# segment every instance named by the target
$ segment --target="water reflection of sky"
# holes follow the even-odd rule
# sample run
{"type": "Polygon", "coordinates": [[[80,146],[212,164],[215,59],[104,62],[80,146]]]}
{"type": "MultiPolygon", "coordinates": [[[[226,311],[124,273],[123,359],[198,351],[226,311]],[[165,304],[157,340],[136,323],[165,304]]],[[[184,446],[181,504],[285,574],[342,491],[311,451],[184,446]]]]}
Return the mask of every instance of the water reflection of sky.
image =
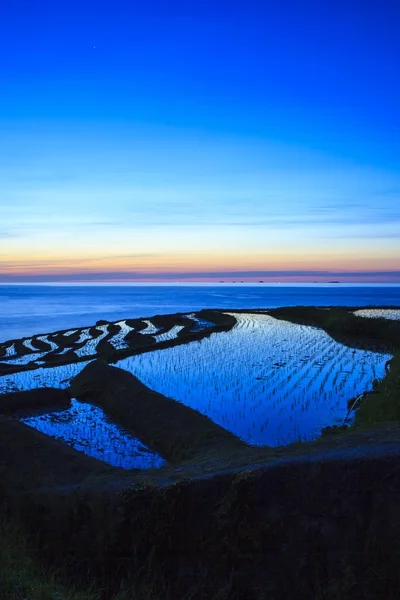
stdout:
{"type": "MultiPolygon", "coordinates": [[[[301,438],[309,439],[317,435],[322,426],[341,422],[347,411],[347,400],[371,388],[373,379],[384,376],[384,365],[390,356],[359,350],[353,350],[335,342],[324,332],[318,329],[277,320],[267,315],[235,315],[239,323],[229,332],[212,334],[210,338],[166,349],[149,352],[120,361],[117,365],[132,372],[150,387],[202,412],[224,427],[252,443],[277,445],[301,438]]],[[[0,377],[0,393],[15,390],[24,390],[42,387],[68,387],[70,379],[79,373],[87,363],[78,363],[17,373],[0,377]]]]}
{"type": "Polygon", "coordinates": [[[66,388],[70,385],[70,380],[79,373],[89,363],[85,362],[72,363],[55,367],[46,367],[0,376],[0,394],[15,391],[20,391],[40,388],[41,387],[47,387],[66,388]]]}
{"type": "Polygon", "coordinates": [[[131,372],[150,387],[199,411],[250,443],[258,445],[276,445],[300,439],[311,439],[317,436],[323,426],[338,423],[346,416],[347,400],[371,388],[372,380],[384,376],[384,365],[391,356],[348,348],[336,342],[322,330],[277,320],[267,315],[244,315],[236,315],[238,323],[230,332],[213,334],[204,340],[135,356],[119,361],[118,366],[131,372]]]}
{"type": "Polygon", "coordinates": [[[400,320],[400,309],[384,309],[381,308],[377,309],[361,309],[353,312],[357,316],[368,318],[383,318],[393,320],[400,320]]]}
{"type": "Polygon", "coordinates": [[[44,433],[63,441],[77,450],[82,451],[86,454],[114,466],[129,469],[148,469],[162,466],[166,463],[160,456],[152,452],[137,439],[127,433],[123,429],[112,422],[100,408],[87,403],[80,402],[73,399],[70,408],[66,410],[34,416],[22,419],[24,423],[35,428],[44,433]]]}
{"type": "Polygon", "coordinates": [[[186,315],[191,319],[195,322],[195,323],[191,330],[193,332],[201,331],[202,329],[215,326],[215,324],[209,321],[199,318],[193,313],[186,315]]]}

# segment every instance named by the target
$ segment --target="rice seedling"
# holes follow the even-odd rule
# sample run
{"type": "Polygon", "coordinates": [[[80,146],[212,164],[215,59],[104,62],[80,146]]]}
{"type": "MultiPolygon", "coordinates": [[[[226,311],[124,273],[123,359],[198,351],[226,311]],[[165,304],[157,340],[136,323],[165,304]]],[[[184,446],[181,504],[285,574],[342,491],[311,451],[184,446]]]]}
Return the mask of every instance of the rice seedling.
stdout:
{"type": "Polygon", "coordinates": [[[279,321],[268,315],[236,314],[237,324],[230,332],[215,334],[201,341],[131,357],[118,362],[119,367],[131,372],[151,388],[186,405],[199,411],[251,444],[262,445],[279,445],[283,440],[297,438],[310,439],[315,438],[324,426],[340,421],[347,413],[347,399],[371,388],[376,373],[383,374],[388,355],[350,348],[336,342],[325,332],[316,328],[279,321]]]}

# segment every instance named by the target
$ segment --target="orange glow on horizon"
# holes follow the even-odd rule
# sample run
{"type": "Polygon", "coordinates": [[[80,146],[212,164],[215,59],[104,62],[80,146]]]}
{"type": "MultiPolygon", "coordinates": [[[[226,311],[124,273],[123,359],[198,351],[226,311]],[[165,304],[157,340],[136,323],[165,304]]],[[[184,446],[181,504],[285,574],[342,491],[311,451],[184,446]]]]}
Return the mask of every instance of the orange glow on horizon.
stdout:
{"type": "Polygon", "coordinates": [[[93,275],[107,273],[111,277],[114,272],[117,279],[119,273],[131,273],[137,277],[141,275],[159,277],[175,273],[181,273],[188,276],[192,273],[199,277],[203,272],[207,277],[214,273],[217,278],[219,272],[286,271],[304,271],[357,272],[398,271],[400,262],[399,258],[382,251],[360,252],[350,254],[346,251],[305,251],[296,253],[291,249],[283,249],[275,252],[195,253],[186,254],[156,253],[147,255],[133,254],[101,256],[93,250],[79,254],[78,250],[74,255],[67,256],[59,250],[52,253],[46,252],[27,253],[20,251],[12,256],[0,256],[0,275],[61,275],[88,274],[93,275]]]}

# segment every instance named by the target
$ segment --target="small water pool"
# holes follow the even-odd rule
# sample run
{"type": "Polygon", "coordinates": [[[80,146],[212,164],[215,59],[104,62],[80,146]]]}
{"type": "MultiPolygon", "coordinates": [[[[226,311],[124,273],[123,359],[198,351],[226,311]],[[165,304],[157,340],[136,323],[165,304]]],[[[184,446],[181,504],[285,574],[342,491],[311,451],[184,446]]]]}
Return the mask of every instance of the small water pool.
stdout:
{"type": "Polygon", "coordinates": [[[101,408],[72,399],[70,409],[31,416],[20,420],[26,424],[48,435],[60,440],[90,456],[116,467],[121,467],[125,469],[143,469],[158,468],[166,464],[164,459],[147,448],[142,442],[131,435],[110,420],[101,408]]]}

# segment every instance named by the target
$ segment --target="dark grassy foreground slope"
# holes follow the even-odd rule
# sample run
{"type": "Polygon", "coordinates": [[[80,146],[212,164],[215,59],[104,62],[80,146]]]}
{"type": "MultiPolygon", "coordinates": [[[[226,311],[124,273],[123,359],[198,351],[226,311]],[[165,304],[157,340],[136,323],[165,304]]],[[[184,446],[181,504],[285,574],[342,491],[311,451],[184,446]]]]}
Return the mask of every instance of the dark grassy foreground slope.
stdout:
{"type": "Polygon", "coordinates": [[[24,537],[16,526],[8,522],[0,522],[0,591],[2,600],[19,600],[23,599],[36,600],[96,600],[96,594],[87,592],[79,592],[71,586],[60,584],[55,574],[40,568],[34,559],[29,547],[29,541],[24,537]]]}
{"type": "Polygon", "coordinates": [[[400,511],[400,476],[399,463],[400,443],[380,450],[370,446],[358,448],[351,453],[340,450],[325,452],[311,458],[306,456],[273,462],[265,466],[172,483],[151,482],[122,485],[93,483],[77,487],[44,489],[19,496],[17,511],[20,522],[35,535],[38,553],[47,563],[66,567],[69,576],[82,584],[92,580],[110,593],[119,589],[121,581],[146,584],[150,577],[161,598],[183,598],[192,591],[192,598],[321,598],[395,598],[400,585],[399,561],[400,511]]]}
{"type": "MultiPolygon", "coordinates": [[[[93,583],[84,591],[72,583],[62,570],[47,569],[38,563],[32,541],[22,534],[20,529],[13,523],[0,520],[0,588],[1,600],[99,600],[102,593],[101,589],[93,583]]],[[[161,600],[160,596],[154,591],[154,585],[150,584],[134,585],[113,595],[113,600],[161,600]]]]}
{"type": "Polygon", "coordinates": [[[386,376],[363,400],[354,426],[343,434],[285,448],[251,449],[201,415],[149,390],[129,374],[100,362],[90,364],[72,384],[72,393],[98,402],[113,418],[147,439],[149,447],[163,449],[176,464],[143,473],[110,468],[73,450],[64,455],[64,445],[39,434],[10,419],[0,421],[0,500],[4,516],[18,523],[34,542],[38,563],[60,571],[62,577],[85,589],[95,581],[95,598],[110,598],[124,588],[128,598],[143,600],[225,600],[284,600],[288,599],[347,600],[397,599],[400,586],[400,431],[399,324],[380,319],[367,320],[351,315],[347,309],[322,310],[298,307],[267,312],[273,316],[323,327],[334,338],[355,347],[389,351],[394,354],[386,376]],[[13,453],[16,439],[29,451],[13,453]]]}

